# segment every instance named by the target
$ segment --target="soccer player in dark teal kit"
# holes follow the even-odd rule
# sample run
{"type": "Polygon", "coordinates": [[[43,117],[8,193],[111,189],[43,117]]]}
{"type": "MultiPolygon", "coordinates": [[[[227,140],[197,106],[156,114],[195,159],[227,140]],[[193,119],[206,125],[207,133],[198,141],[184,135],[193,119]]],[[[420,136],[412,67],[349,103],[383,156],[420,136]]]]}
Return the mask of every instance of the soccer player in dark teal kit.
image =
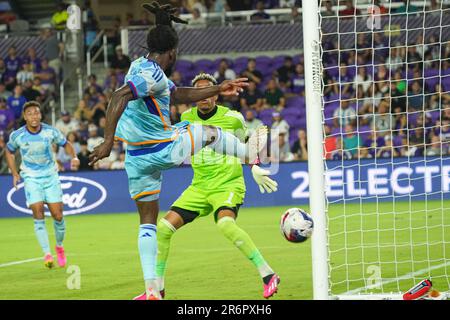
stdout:
{"type": "Polygon", "coordinates": [[[6,150],[6,157],[9,168],[13,176],[13,184],[16,188],[19,181],[23,178],[27,205],[32,210],[34,221],[34,227],[37,238],[44,254],[44,263],[47,268],[52,268],[54,263],[49,244],[48,234],[45,226],[44,205],[46,203],[54,220],[57,259],[59,266],[63,267],[67,264],[63,244],[65,233],[65,222],[63,216],[62,191],[58,175],[57,166],[52,148],[53,143],[63,147],[72,158],[71,163],[72,168],[76,169],[80,164],[73,147],[59,130],[41,122],[42,117],[39,102],[31,101],[25,104],[23,108],[23,115],[26,125],[11,133],[6,150]],[[19,150],[22,160],[20,168],[20,176],[16,166],[14,153],[19,150]]]}
{"type": "MultiPolygon", "coordinates": [[[[232,134],[212,126],[195,125],[185,121],[173,126],[170,124],[169,109],[171,104],[192,103],[217,95],[239,95],[247,85],[247,79],[243,78],[204,88],[178,88],[166,77],[171,73],[177,57],[178,36],[172,25],[172,21],[184,22],[173,15],[175,9],[168,5],[160,6],[156,1],[150,5],[144,3],[144,7],[155,14],[156,26],[150,28],[147,37],[147,55],[138,59],[133,62],[125,79],[126,84],[114,92],[108,107],[106,118],[105,141],[94,150],[90,157],[91,165],[109,155],[116,139],[127,143],[127,150],[125,166],[128,177],[130,195],[136,202],[140,217],[138,244],[146,291],[136,299],[160,300],[161,296],[155,274],[157,249],[156,230],[156,223],[159,210],[159,196],[162,179],[162,171],[181,164],[186,159],[200,151],[203,147],[208,146],[219,154],[233,155],[245,163],[254,164],[258,162],[258,153],[267,143],[267,128],[263,127],[250,137],[246,145],[232,134]]],[[[267,176],[271,173],[253,164],[252,170],[253,176],[258,185],[276,189],[276,183],[267,176]]]]}

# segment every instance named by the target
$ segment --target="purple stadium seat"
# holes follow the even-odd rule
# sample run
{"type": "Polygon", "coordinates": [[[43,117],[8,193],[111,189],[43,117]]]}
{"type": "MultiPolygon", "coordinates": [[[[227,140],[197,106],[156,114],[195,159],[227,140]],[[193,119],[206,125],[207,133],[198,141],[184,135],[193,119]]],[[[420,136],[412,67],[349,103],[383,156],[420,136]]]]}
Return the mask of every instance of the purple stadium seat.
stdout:
{"type": "Polygon", "coordinates": [[[294,64],[298,64],[302,62],[304,62],[304,60],[303,56],[299,55],[295,55],[294,57],[293,55],[293,62],[294,64]]]}
{"type": "Polygon", "coordinates": [[[435,92],[435,87],[439,82],[439,77],[434,77],[430,78],[426,78],[425,80],[425,84],[429,91],[430,90],[432,91],[430,92],[435,92]]]}
{"type": "Polygon", "coordinates": [[[439,76],[439,70],[435,69],[427,69],[425,70],[424,71],[424,77],[427,78],[439,76]]]}
{"type": "Polygon", "coordinates": [[[447,92],[450,92],[450,75],[447,75],[442,77],[442,82],[441,82],[442,84],[443,90],[447,92]]]}
{"type": "Polygon", "coordinates": [[[206,59],[201,59],[199,60],[194,62],[194,68],[197,70],[207,70],[214,67],[214,63],[210,60],[206,59]]]}
{"type": "Polygon", "coordinates": [[[281,111],[281,113],[282,117],[291,116],[298,117],[302,116],[305,112],[306,111],[302,108],[286,108],[281,111]]]}
{"type": "Polygon", "coordinates": [[[331,134],[334,135],[342,134],[342,131],[340,127],[336,128],[335,126],[334,128],[332,128],[331,134]]]}
{"type": "Polygon", "coordinates": [[[299,126],[299,119],[298,117],[294,115],[288,115],[282,117],[288,123],[290,127],[295,127],[299,126]]]}
{"type": "Polygon", "coordinates": [[[410,113],[407,115],[408,121],[408,125],[411,127],[415,127],[416,123],[417,125],[417,120],[419,116],[419,113],[417,112],[413,112],[415,113],[410,113]]]}
{"type": "Polygon", "coordinates": [[[324,107],[324,112],[325,116],[327,119],[331,119],[333,116],[334,111],[340,106],[340,101],[333,101],[335,102],[326,103],[324,107]]]}
{"type": "Polygon", "coordinates": [[[338,79],[339,75],[339,67],[335,66],[336,67],[327,68],[325,69],[329,76],[332,78],[338,79]]]}
{"type": "Polygon", "coordinates": [[[286,57],[286,55],[282,55],[274,57],[272,61],[273,63],[274,68],[276,68],[276,69],[281,67],[284,63],[284,61],[286,57]]]}
{"type": "Polygon", "coordinates": [[[234,61],[235,66],[236,64],[247,65],[248,61],[248,57],[238,57],[240,58],[236,58],[234,61]]]}
{"type": "Polygon", "coordinates": [[[433,126],[434,126],[434,125],[440,118],[440,111],[438,110],[435,110],[427,112],[427,117],[428,115],[431,119],[431,122],[433,126]]]}
{"type": "Polygon", "coordinates": [[[290,98],[286,101],[286,108],[304,108],[305,106],[305,97],[301,96],[298,96],[290,98]]]}
{"type": "Polygon", "coordinates": [[[338,94],[333,93],[329,95],[324,97],[324,101],[327,102],[332,102],[330,101],[336,102],[334,101],[339,101],[340,97],[340,95],[338,94]]]}
{"type": "Polygon", "coordinates": [[[393,139],[393,145],[396,146],[401,146],[402,144],[402,139],[403,137],[399,135],[395,135],[393,139]]]}
{"type": "Polygon", "coordinates": [[[181,72],[181,70],[186,71],[191,70],[193,67],[193,65],[191,61],[183,60],[178,60],[176,63],[176,65],[175,69],[181,72]]]}
{"type": "Polygon", "coordinates": [[[260,71],[264,73],[264,70],[271,69],[272,69],[273,61],[272,63],[272,58],[271,58],[267,56],[259,56],[255,58],[257,66],[257,67],[260,71]]]}

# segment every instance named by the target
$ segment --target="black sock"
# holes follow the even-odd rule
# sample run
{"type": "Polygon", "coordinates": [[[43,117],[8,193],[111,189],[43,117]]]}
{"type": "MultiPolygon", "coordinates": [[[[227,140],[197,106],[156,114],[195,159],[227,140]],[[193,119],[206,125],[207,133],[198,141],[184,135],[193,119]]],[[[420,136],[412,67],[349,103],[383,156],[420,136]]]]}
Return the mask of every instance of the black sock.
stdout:
{"type": "Polygon", "coordinates": [[[263,280],[264,284],[268,285],[274,274],[270,274],[270,275],[263,277],[263,280]]]}

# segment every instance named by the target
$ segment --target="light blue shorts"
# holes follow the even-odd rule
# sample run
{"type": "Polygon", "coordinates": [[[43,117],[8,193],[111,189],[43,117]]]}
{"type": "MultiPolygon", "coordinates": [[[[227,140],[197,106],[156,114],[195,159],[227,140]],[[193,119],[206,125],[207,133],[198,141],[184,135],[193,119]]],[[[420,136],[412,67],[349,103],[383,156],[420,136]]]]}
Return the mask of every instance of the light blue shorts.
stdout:
{"type": "Polygon", "coordinates": [[[158,199],[161,190],[162,178],[162,171],[181,164],[188,158],[202,148],[203,144],[203,131],[201,126],[195,125],[191,125],[187,122],[179,124],[182,125],[178,129],[179,134],[175,140],[145,147],[136,147],[128,146],[125,162],[125,167],[128,177],[130,195],[134,200],[145,201],[153,201],[158,199]]]}
{"type": "Polygon", "coordinates": [[[62,202],[62,191],[58,173],[50,176],[44,177],[28,177],[24,178],[24,187],[26,199],[27,207],[38,202],[51,203],[58,203],[62,202]]]}

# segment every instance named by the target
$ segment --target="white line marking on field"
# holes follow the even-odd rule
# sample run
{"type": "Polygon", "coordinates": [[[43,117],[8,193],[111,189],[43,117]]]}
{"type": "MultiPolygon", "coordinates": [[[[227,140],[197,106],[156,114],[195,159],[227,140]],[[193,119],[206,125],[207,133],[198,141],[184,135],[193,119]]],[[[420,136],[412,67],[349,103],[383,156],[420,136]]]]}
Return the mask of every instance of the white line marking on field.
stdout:
{"type": "MultiPolygon", "coordinates": [[[[398,281],[402,280],[406,280],[417,276],[431,271],[445,267],[449,265],[450,265],[450,261],[443,263],[430,268],[423,269],[410,273],[404,275],[398,278],[393,278],[389,280],[386,280],[382,281],[381,285],[385,285],[398,281]]],[[[367,287],[362,287],[352,290],[348,291],[342,295],[352,295],[357,294],[365,290],[370,288],[366,286],[367,287]]]]}
{"type": "Polygon", "coordinates": [[[36,261],[43,260],[43,258],[41,257],[37,258],[35,258],[24,260],[11,262],[0,264],[0,268],[2,267],[6,267],[14,265],[22,264],[36,261]]]}

